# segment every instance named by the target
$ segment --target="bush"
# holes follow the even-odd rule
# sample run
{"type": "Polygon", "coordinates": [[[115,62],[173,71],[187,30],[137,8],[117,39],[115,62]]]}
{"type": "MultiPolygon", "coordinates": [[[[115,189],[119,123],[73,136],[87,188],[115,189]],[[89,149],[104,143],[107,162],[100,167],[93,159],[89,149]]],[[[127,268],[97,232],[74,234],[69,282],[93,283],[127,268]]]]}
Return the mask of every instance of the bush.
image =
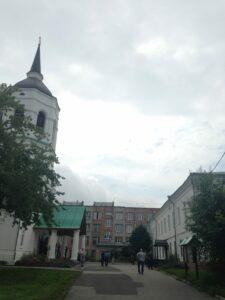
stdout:
{"type": "Polygon", "coordinates": [[[76,265],[76,263],[68,259],[58,258],[59,259],[50,260],[44,256],[38,256],[31,254],[27,255],[24,255],[20,260],[15,263],[15,265],[20,266],[28,266],[47,267],[57,267],[68,268],[72,267],[76,265]]]}

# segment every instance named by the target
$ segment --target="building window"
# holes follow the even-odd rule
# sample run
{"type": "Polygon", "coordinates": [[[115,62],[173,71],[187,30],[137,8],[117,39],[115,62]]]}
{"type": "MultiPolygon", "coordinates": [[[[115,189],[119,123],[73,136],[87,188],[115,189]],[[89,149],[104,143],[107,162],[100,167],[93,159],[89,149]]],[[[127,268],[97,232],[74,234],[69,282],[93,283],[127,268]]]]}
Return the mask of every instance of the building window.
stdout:
{"type": "Polygon", "coordinates": [[[91,220],[91,211],[86,211],[86,220],[91,220]]]}
{"type": "Polygon", "coordinates": [[[94,237],[93,236],[92,243],[93,245],[97,245],[100,241],[100,237],[98,236],[94,237]]]}
{"type": "Polygon", "coordinates": [[[170,232],[171,228],[170,219],[170,215],[168,215],[168,229],[170,232]]]}
{"type": "Polygon", "coordinates": [[[102,213],[100,212],[94,212],[93,214],[93,218],[94,220],[98,220],[102,218],[102,213]]]}
{"type": "Polygon", "coordinates": [[[115,232],[118,233],[122,233],[123,231],[123,225],[121,224],[116,224],[115,227],[115,232]]]}
{"type": "Polygon", "coordinates": [[[100,224],[93,224],[92,226],[93,232],[99,232],[100,230],[100,224]]]}
{"type": "Polygon", "coordinates": [[[126,233],[130,233],[128,234],[132,233],[133,229],[133,225],[132,224],[128,224],[127,226],[126,224],[126,233]]]}
{"type": "Polygon", "coordinates": [[[90,229],[91,225],[90,224],[86,224],[86,231],[89,232],[90,232],[90,229]]]}
{"type": "Polygon", "coordinates": [[[2,209],[0,215],[0,224],[4,222],[7,216],[7,214],[6,210],[2,209]]]}
{"type": "Polygon", "coordinates": [[[164,233],[166,233],[166,219],[164,217],[164,233]]]}
{"type": "Polygon", "coordinates": [[[177,220],[179,226],[181,221],[180,211],[180,207],[177,207],[177,220]]]}
{"type": "Polygon", "coordinates": [[[130,212],[128,212],[127,215],[127,220],[134,220],[134,214],[130,212]]]}
{"type": "Polygon", "coordinates": [[[144,217],[143,218],[143,213],[137,213],[136,215],[136,219],[139,221],[143,221],[144,217]]]}
{"type": "Polygon", "coordinates": [[[54,146],[56,142],[57,130],[57,124],[55,120],[54,122],[52,136],[52,143],[54,146]]]}
{"type": "Polygon", "coordinates": [[[44,115],[46,114],[42,111],[41,110],[38,114],[36,126],[39,128],[40,128],[44,129],[46,116],[44,115]]]}
{"type": "Polygon", "coordinates": [[[161,234],[163,234],[163,221],[161,221],[161,234]]]}
{"type": "Polygon", "coordinates": [[[115,214],[115,219],[118,220],[123,220],[123,213],[121,212],[119,212],[115,214]]]}
{"type": "Polygon", "coordinates": [[[86,236],[86,246],[89,246],[89,238],[90,237],[86,236]]]}
{"type": "Polygon", "coordinates": [[[105,232],[104,237],[105,239],[109,239],[112,238],[112,233],[110,232],[105,232]]]}
{"type": "Polygon", "coordinates": [[[106,219],[105,222],[105,227],[112,227],[112,219],[106,219]]]}
{"type": "Polygon", "coordinates": [[[122,243],[123,242],[123,238],[121,237],[115,237],[115,243],[122,243]]]}
{"type": "Polygon", "coordinates": [[[149,213],[147,216],[147,221],[150,222],[151,221],[153,216],[152,213],[149,213]]]}
{"type": "Polygon", "coordinates": [[[20,246],[22,246],[24,241],[25,231],[25,230],[24,228],[22,232],[21,239],[20,246]]]}

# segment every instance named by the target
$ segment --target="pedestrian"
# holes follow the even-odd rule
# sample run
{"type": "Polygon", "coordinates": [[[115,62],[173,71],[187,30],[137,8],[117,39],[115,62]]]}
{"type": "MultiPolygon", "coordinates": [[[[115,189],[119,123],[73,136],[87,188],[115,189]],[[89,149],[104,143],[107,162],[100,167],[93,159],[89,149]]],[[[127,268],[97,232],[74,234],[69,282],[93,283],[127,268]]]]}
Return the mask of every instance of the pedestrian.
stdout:
{"type": "Polygon", "coordinates": [[[79,252],[79,256],[81,267],[85,266],[84,265],[85,257],[84,249],[82,247],[79,252]]]}
{"type": "Polygon", "coordinates": [[[149,263],[150,269],[153,269],[153,261],[154,263],[153,255],[154,254],[150,253],[150,258],[149,256],[150,260],[149,263]]]}
{"type": "Polygon", "coordinates": [[[103,268],[105,260],[105,254],[103,250],[101,253],[101,265],[103,268]]]}
{"type": "Polygon", "coordinates": [[[66,260],[68,251],[68,246],[65,247],[64,257],[66,260]]]}
{"type": "Polygon", "coordinates": [[[138,273],[143,275],[144,271],[145,256],[145,252],[144,254],[143,249],[139,249],[141,250],[136,254],[136,256],[138,264],[138,273]]]}
{"type": "Polygon", "coordinates": [[[148,268],[149,269],[153,269],[153,256],[151,252],[149,252],[146,256],[146,264],[148,268]]]}
{"type": "Polygon", "coordinates": [[[109,266],[108,265],[110,258],[110,253],[109,252],[105,252],[105,256],[104,254],[105,260],[105,266],[109,266]]]}

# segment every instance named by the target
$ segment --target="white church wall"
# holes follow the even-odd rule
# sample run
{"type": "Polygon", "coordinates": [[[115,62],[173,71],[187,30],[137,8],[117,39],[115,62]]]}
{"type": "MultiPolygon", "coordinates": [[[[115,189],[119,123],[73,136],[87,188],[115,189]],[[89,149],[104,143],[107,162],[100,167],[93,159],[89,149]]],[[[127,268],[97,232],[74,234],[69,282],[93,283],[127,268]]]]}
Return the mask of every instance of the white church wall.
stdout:
{"type": "Polygon", "coordinates": [[[13,262],[15,257],[15,252],[18,234],[19,232],[19,225],[17,224],[13,225],[13,218],[11,217],[2,210],[1,212],[0,221],[0,260],[3,261],[13,262]]]}
{"type": "MultiPolygon", "coordinates": [[[[60,111],[57,100],[54,96],[49,96],[52,94],[45,88],[46,93],[37,88],[40,86],[44,87],[41,82],[43,77],[39,72],[40,70],[40,43],[39,45],[31,70],[27,73],[28,81],[24,80],[18,83],[20,87],[14,94],[15,98],[25,106],[25,113],[31,117],[33,123],[36,124],[38,113],[42,110],[46,115],[44,130],[47,135],[48,140],[45,142],[51,143],[54,150],[56,146],[57,133],[58,129],[58,116],[60,111]],[[35,86],[33,89],[30,85],[29,77],[35,79],[33,82],[35,86]],[[40,81],[40,85],[36,85],[38,79],[40,81]]],[[[0,218],[0,260],[11,262],[17,260],[25,254],[29,254],[34,253],[37,249],[38,237],[33,228],[33,225],[29,226],[26,230],[20,229],[18,225],[12,226],[13,222],[12,218],[8,216],[3,217],[4,213],[0,218]]]]}

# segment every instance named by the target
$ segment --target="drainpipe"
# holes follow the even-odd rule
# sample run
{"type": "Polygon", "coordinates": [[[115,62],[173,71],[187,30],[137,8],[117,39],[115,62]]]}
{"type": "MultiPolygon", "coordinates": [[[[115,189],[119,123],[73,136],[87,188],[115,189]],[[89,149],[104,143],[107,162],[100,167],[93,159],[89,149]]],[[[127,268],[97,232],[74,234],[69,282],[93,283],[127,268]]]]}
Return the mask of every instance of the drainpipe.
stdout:
{"type": "Polygon", "coordinates": [[[16,253],[18,240],[20,227],[20,222],[19,222],[17,230],[17,234],[14,248],[14,253],[13,257],[14,263],[16,258],[16,253]]]}
{"type": "Polygon", "coordinates": [[[176,261],[178,259],[177,254],[177,239],[176,226],[175,211],[175,203],[172,201],[170,196],[168,196],[168,200],[172,203],[173,209],[173,224],[174,230],[175,246],[175,257],[176,261]]]}

